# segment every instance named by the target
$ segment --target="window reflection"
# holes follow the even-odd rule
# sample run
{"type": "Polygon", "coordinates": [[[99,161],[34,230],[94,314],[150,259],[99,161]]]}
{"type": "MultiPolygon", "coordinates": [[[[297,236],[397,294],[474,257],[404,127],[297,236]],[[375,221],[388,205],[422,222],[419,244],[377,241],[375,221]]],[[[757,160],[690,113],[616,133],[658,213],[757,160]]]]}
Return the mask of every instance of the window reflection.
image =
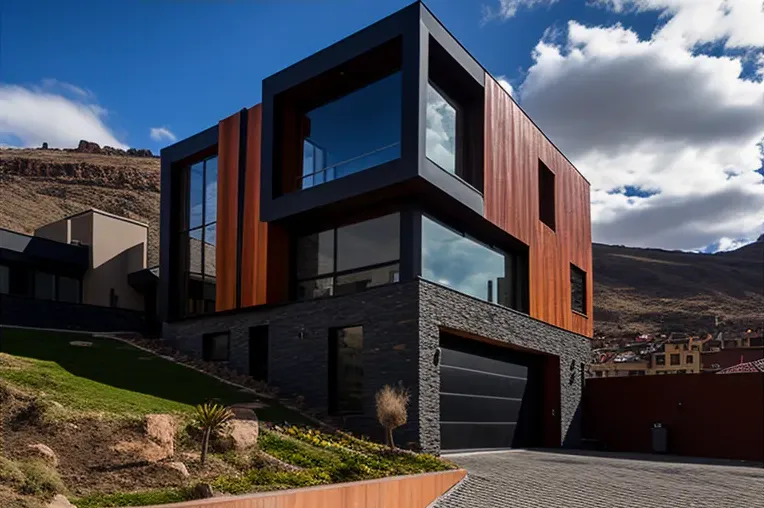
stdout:
{"type": "Polygon", "coordinates": [[[450,173],[456,173],[456,109],[445,99],[441,93],[428,83],[427,92],[426,117],[426,156],[433,162],[450,173]]]}
{"type": "Polygon", "coordinates": [[[330,410],[334,413],[350,413],[363,412],[363,388],[364,384],[363,353],[363,327],[359,326],[332,330],[330,346],[330,392],[330,410]]]}
{"type": "Polygon", "coordinates": [[[400,157],[401,101],[401,73],[397,72],[389,76],[327,104],[310,111],[305,114],[301,188],[305,189],[385,163],[400,157]]]}
{"type": "Polygon", "coordinates": [[[366,221],[302,237],[297,240],[296,264],[297,298],[302,299],[352,293],[371,287],[399,281],[400,235],[400,215],[396,213],[366,221]]]}
{"type": "Polygon", "coordinates": [[[513,282],[511,276],[510,263],[511,257],[505,255],[438,223],[423,215],[422,224],[422,274],[424,278],[480,299],[512,307],[513,282]]]}

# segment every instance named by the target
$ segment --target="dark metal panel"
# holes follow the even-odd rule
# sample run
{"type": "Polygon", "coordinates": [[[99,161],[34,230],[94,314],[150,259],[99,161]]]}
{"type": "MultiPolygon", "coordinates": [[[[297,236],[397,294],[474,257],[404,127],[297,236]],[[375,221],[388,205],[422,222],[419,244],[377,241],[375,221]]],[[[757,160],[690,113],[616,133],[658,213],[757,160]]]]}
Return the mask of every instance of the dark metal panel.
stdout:
{"type": "MultiPolygon", "coordinates": [[[[441,364],[445,365],[465,368],[477,371],[481,371],[526,379],[528,375],[528,367],[523,365],[512,363],[503,359],[498,359],[446,348],[442,348],[442,355],[441,364]]],[[[497,355],[502,351],[497,349],[497,355]]]]}
{"type": "Polygon", "coordinates": [[[462,66],[479,85],[484,86],[485,72],[483,68],[448,31],[433,15],[424,4],[420,4],[421,14],[421,19],[431,36],[462,66]]]}
{"type": "Polygon", "coordinates": [[[450,394],[441,392],[440,396],[441,414],[441,422],[465,422],[484,423],[488,422],[501,423],[516,423],[519,419],[523,398],[512,398],[477,396],[470,394],[450,394]]]}
{"type": "Polygon", "coordinates": [[[441,422],[440,430],[441,434],[441,449],[450,450],[489,449],[493,448],[506,449],[512,447],[515,429],[515,425],[510,423],[471,424],[467,423],[451,423],[441,422]]]}
{"type": "Polygon", "coordinates": [[[451,366],[440,364],[441,382],[440,391],[446,393],[468,393],[477,395],[522,398],[525,389],[526,377],[514,377],[451,366]]]}
{"type": "Polygon", "coordinates": [[[473,211],[481,215],[483,214],[484,204],[483,195],[459,177],[444,170],[424,156],[421,163],[420,176],[433,185],[469,208],[473,211]]]}

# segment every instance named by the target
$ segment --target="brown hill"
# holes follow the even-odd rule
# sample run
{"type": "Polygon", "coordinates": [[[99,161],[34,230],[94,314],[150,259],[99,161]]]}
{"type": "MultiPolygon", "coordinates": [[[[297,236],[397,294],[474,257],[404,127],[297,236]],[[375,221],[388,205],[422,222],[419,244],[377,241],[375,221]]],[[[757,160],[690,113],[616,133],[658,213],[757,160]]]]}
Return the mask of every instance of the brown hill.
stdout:
{"type": "MultiPolygon", "coordinates": [[[[653,249],[643,249],[594,244],[595,310],[595,334],[608,336],[676,331],[700,333],[714,329],[714,315],[725,317],[727,329],[737,330],[761,326],[764,306],[764,241],[730,252],[712,255],[653,249]]],[[[31,233],[36,227],[90,207],[94,207],[150,223],[149,265],[158,264],[159,234],[159,158],[150,157],[143,151],[132,151],[135,156],[113,149],[96,149],[90,144],[81,144],[77,151],[0,149],[0,227],[31,233]]]]}

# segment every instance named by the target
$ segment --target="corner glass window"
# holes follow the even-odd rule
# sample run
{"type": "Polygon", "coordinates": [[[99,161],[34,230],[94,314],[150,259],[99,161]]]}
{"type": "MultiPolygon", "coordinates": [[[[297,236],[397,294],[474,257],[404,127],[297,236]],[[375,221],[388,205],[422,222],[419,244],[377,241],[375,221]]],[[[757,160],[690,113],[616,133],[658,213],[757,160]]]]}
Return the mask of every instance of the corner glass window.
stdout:
{"type": "Polygon", "coordinates": [[[456,150],[456,132],[457,112],[455,108],[432,84],[428,82],[427,93],[426,116],[426,157],[446,171],[456,174],[456,150]]]}
{"type": "Polygon", "coordinates": [[[504,254],[447,227],[423,215],[422,222],[422,277],[474,297],[512,307],[515,282],[511,275],[514,271],[511,266],[513,257],[504,254]]]}
{"type": "Polygon", "coordinates": [[[300,188],[304,189],[325,183],[400,158],[401,122],[401,94],[402,88],[401,73],[397,72],[333,101],[307,112],[302,119],[303,144],[301,184],[300,188]]]}
{"type": "Polygon", "coordinates": [[[178,245],[179,265],[182,269],[179,291],[183,302],[182,315],[190,315],[215,312],[216,288],[216,229],[217,207],[217,156],[213,156],[188,166],[183,175],[187,192],[185,205],[187,212],[178,236],[178,245]]]}
{"type": "Polygon", "coordinates": [[[49,273],[39,272],[35,272],[35,298],[40,299],[54,300],[56,295],[55,275],[49,273]]]}
{"type": "Polygon", "coordinates": [[[363,380],[364,376],[363,363],[363,326],[357,326],[330,330],[329,388],[330,394],[329,408],[332,413],[358,413],[363,411],[363,380]]]}
{"type": "Polygon", "coordinates": [[[0,294],[8,294],[10,286],[9,267],[3,265],[0,265],[0,294]]]}
{"type": "Polygon", "coordinates": [[[366,221],[298,238],[296,244],[296,267],[297,295],[298,299],[307,299],[335,295],[352,293],[371,287],[399,281],[400,233],[400,214],[396,213],[366,221]]]}

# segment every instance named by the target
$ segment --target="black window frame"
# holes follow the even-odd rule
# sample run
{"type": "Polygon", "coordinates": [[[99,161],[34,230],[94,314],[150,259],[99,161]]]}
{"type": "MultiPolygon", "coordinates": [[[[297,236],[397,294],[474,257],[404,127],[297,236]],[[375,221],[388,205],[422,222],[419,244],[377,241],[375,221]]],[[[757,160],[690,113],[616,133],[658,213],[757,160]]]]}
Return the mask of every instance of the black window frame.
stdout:
{"type": "Polygon", "coordinates": [[[340,386],[339,379],[340,373],[338,369],[339,365],[338,359],[339,345],[339,337],[338,332],[349,329],[360,328],[361,332],[361,346],[360,350],[361,360],[361,382],[363,387],[365,377],[365,373],[363,365],[364,343],[364,328],[363,324],[356,324],[329,328],[328,359],[328,392],[327,409],[329,414],[346,416],[351,415],[358,415],[363,413],[364,397],[364,391],[362,387],[361,391],[361,396],[358,407],[348,409],[340,407],[340,386]]]}
{"type": "Polygon", "coordinates": [[[587,273],[571,262],[570,267],[571,302],[571,310],[576,313],[583,316],[588,317],[587,299],[588,295],[587,278],[587,273]],[[579,309],[575,307],[576,298],[575,297],[575,290],[576,286],[574,283],[574,276],[580,277],[581,282],[580,284],[582,293],[580,299],[582,307],[579,309]]]}
{"type": "Polygon", "coordinates": [[[372,286],[366,289],[381,287],[390,284],[401,282],[401,267],[402,253],[404,222],[404,215],[400,210],[380,215],[363,220],[301,235],[294,238],[292,250],[294,254],[293,259],[297,260],[297,245],[300,239],[309,236],[323,233],[332,230],[333,251],[332,267],[331,271],[308,277],[298,277],[296,267],[291,270],[293,300],[302,301],[308,301],[320,298],[327,298],[343,295],[347,293],[336,294],[337,282],[338,278],[381,268],[397,266],[398,280],[393,280],[386,283],[372,286]],[[337,270],[339,253],[338,244],[338,230],[345,227],[363,223],[397,214],[399,220],[398,239],[398,259],[345,270],[337,270]],[[331,294],[323,296],[311,297],[300,297],[300,285],[306,283],[323,279],[331,279],[331,294]]]}
{"type": "Polygon", "coordinates": [[[556,185],[557,185],[555,173],[540,159],[538,159],[537,181],[538,191],[538,210],[539,220],[552,231],[556,233],[556,185]]]}
{"type": "Polygon", "coordinates": [[[182,204],[181,210],[183,215],[178,222],[178,228],[175,233],[180,249],[174,252],[183,252],[186,259],[181,260],[182,269],[180,274],[181,278],[179,289],[181,294],[181,304],[178,308],[182,317],[190,317],[214,313],[215,300],[204,299],[206,279],[211,278],[216,285],[217,268],[215,275],[211,276],[206,273],[205,254],[205,238],[207,234],[207,228],[214,226],[217,245],[217,213],[214,221],[207,222],[207,198],[206,194],[207,186],[207,162],[218,157],[217,149],[215,152],[186,162],[178,171],[181,173],[180,178],[183,183],[182,204]],[[192,232],[200,231],[200,263],[201,299],[192,300],[189,292],[191,276],[191,250],[189,246],[192,232]],[[202,163],[202,172],[201,201],[202,208],[200,224],[191,229],[189,218],[191,207],[191,194],[192,166],[202,163]],[[213,310],[209,310],[208,302],[213,302],[213,310]]]}
{"type": "Polygon", "coordinates": [[[227,362],[230,358],[230,349],[231,345],[230,340],[230,331],[222,331],[218,332],[213,332],[202,334],[202,360],[210,362],[227,362]],[[226,341],[226,354],[225,358],[213,358],[213,353],[215,349],[213,341],[221,337],[225,337],[226,341]]]}

